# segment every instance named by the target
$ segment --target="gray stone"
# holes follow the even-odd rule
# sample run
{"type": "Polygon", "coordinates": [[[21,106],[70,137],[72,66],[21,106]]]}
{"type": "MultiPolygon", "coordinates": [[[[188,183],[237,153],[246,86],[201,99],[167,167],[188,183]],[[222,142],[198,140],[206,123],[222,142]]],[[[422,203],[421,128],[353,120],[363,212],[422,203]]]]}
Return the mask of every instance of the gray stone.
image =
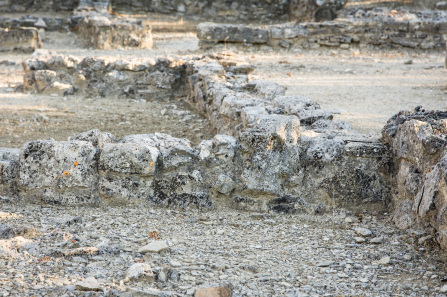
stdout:
{"type": "Polygon", "coordinates": [[[135,263],[128,269],[127,273],[127,277],[131,280],[141,280],[141,279],[153,281],[154,277],[151,266],[149,264],[143,263],[135,263]]]}
{"type": "Polygon", "coordinates": [[[167,251],[171,250],[170,249],[169,245],[165,242],[167,241],[152,241],[152,242],[142,247],[137,251],[142,254],[151,253],[159,253],[167,251]]]}
{"type": "Polygon", "coordinates": [[[41,47],[41,41],[38,32],[37,28],[14,28],[8,29],[0,28],[0,52],[17,51],[17,52],[32,53],[36,49],[41,47]]]}
{"type": "Polygon", "coordinates": [[[76,283],[76,289],[82,291],[101,291],[102,289],[102,288],[98,281],[93,277],[89,277],[85,279],[76,283]]]}

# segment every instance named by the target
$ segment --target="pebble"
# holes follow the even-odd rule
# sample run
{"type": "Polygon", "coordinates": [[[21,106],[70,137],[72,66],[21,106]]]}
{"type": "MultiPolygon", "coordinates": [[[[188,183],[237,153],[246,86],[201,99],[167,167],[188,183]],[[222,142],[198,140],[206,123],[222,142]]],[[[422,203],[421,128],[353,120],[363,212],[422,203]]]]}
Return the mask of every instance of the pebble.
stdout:
{"type": "Polygon", "coordinates": [[[354,241],[359,244],[363,243],[367,240],[363,237],[354,237],[354,241]]]}
{"type": "Polygon", "coordinates": [[[358,228],[354,228],[354,231],[358,234],[365,237],[368,237],[372,235],[372,231],[366,228],[360,227],[356,227],[358,228]]]}
{"type": "Polygon", "coordinates": [[[378,262],[377,260],[377,264],[382,265],[386,265],[390,263],[390,257],[386,256],[384,257],[382,257],[378,262]]]}

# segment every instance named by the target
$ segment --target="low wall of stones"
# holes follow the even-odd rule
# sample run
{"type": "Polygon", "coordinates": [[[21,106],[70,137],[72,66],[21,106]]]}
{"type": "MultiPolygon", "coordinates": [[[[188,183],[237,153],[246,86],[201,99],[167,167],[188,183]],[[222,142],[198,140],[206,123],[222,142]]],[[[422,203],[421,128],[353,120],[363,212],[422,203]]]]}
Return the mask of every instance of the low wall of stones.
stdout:
{"type": "Polygon", "coordinates": [[[77,59],[69,56],[34,56],[23,62],[25,73],[24,85],[26,90],[38,93],[53,92],[62,84],[71,92],[65,94],[78,93],[85,96],[114,96],[118,98],[169,98],[183,96],[189,105],[207,118],[217,134],[213,139],[203,141],[195,148],[189,141],[164,134],[130,135],[118,140],[113,135],[95,130],[75,135],[67,141],[41,140],[26,143],[21,150],[0,149],[0,170],[1,196],[6,199],[61,204],[114,204],[147,203],[161,205],[212,207],[231,207],[239,209],[288,213],[299,212],[318,213],[340,206],[355,209],[387,207],[391,201],[394,222],[402,229],[428,230],[436,242],[447,248],[446,226],[447,112],[425,111],[419,107],[413,112],[401,112],[390,119],[384,129],[381,141],[355,132],[347,123],[334,120],[332,114],[305,97],[285,95],[285,88],[269,81],[249,79],[249,74],[254,70],[251,66],[209,57],[186,60],[154,59],[138,60],[109,60],[94,58],[77,59]]]}
{"type": "Polygon", "coordinates": [[[151,61],[108,61],[92,58],[77,61],[73,58],[61,56],[36,56],[24,61],[26,87],[38,92],[45,92],[59,84],[68,84],[73,92],[89,94],[106,86],[115,86],[109,92],[119,97],[133,89],[136,95],[145,89],[150,96],[186,96],[186,102],[209,119],[218,134],[212,139],[203,141],[195,148],[185,139],[177,139],[165,134],[133,135],[117,140],[110,134],[93,131],[74,136],[65,142],[51,140],[30,142],[2,163],[3,190],[15,193],[14,197],[27,201],[68,204],[89,203],[116,203],[149,202],[164,205],[228,206],[248,210],[275,210],[281,212],[306,211],[312,213],[323,211],[339,206],[362,208],[366,205],[382,207],[391,196],[388,176],[389,150],[376,139],[355,133],[348,124],[332,120],[332,115],[307,98],[296,96],[285,96],[285,88],[268,81],[249,81],[247,74],[254,70],[251,66],[220,63],[209,58],[185,61],[174,61],[163,59],[151,61]],[[106,83],[97,79],[103,74],[106,83]]]}
{"type": "Polygon", "coordinates": [[[252,45],[267,45],[277,48],[294,49],[292,48],[313,49],[321,47],[339,47],[343,49],[348,49],[352,47],[384,49],[384,50],[405,48],[412,49],[435,50],[445,50],[447,37],[447,20],[441,21],[381,21],[365,19],[361,20],[348,20],[317,23],[295,23],[258,27],[251,26],[209,23],[200,23],[197,28],[197,34],[201,46],[208,47],[218,43],[252,45]]]}
{"type": "Polygon", "coordinates": [[[35,28],[22,28],[6,29],[0,28],[0,52],[6,52],[13,51],[27,53],[31,53],[37,48],[41,48],[41,41],[39,37],[38,30],[35,28]]]}
{"type": "Polygon", "coordinates": [[[447,134],[447,111],[426,111],[419,107],[412,112],[401,112],[390,119],[382,132],[382,141],[391,151],[393,159],[390,175],[395,190],[392,197],[394,208],[393,219],[396,225],[402,229],[429,230],[428,236],[440,244],[442,248],[447,249],[447,134]]]}

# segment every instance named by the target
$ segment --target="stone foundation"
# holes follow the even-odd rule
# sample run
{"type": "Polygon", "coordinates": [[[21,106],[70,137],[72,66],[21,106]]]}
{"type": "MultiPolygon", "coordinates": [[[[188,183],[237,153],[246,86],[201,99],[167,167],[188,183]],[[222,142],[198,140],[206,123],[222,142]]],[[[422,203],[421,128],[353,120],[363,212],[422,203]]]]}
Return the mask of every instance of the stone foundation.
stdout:
{"type": "Polygon", "coordinates": [[[28,53],[32,52],[37,48],[41,48],[41,41],[39,37],[38,30],[35,28],[26,28],[8,29],[4,29],[0,28],[0,52],[16,51],[21,52],[28,53]]]}
{"type": "Polygon", "coordinates": [[[387,173],[390,156],[387,148],[376,140],[352,131],[349,124],[332,120],[332,115],[307,98],[296,96],[285,96],[285,88],[269,81],[250,81],[248,74],[254,69],[248,65],[220,62],[208,58],[185,61],[160,59],[152,61],[108,61],[103,59],[87,58],[79,61],[72,57],[36,55],[24,62],[26,89],[38,92],[53,92],[56,85],[66,85],[68,90],[89,96],[106,84],[107,95],[123,96],[127,91],[133,99],[139,94],[153,97],[186,96],[186,102],[207,118],[218,134],[212,140],[205,140],[197,147],[192,147],[189,141],[158,133],[147,135],[131,135],[117,141],[112,135],[93,130],[73,137],[67,142],[37,141],[27,143],[20,152],[20,157],[8,162],[8,166],[16,169],[17,175],[5,183],[11,189],[14,181],[17,185],[17,196],[27,201],[68,204],[91,203],[118,203],[147,202],[165,205],[229,206],[234,208],[260,211],[273,210],[280,212],[320,212],[338,206],[361,208],[367,205],[381,207],[391,198],[387,173]],[[107,83],[98,79],[103,76],[107,83]]]}
{"type": "Polygon", "coordinates": [[[447,21],[426,21],[420,22],[398,21],[391,21],[387,22],[371,20],[345,20],[320,23],[304,23],[298,24],[292,23],[279,25],[259,27],[250,26],[208,23],[200,23],[197,28],[197,35],[200,40],[199,46],[208,47],[220,43],[250,45],[268,45],[274,48],[294,49],[313,49],[324,47],[347,49],[352,48],[368,48],[385,50],[406,48],[411,49],[434,50],[445,50],[447,34],[447,21]]]}

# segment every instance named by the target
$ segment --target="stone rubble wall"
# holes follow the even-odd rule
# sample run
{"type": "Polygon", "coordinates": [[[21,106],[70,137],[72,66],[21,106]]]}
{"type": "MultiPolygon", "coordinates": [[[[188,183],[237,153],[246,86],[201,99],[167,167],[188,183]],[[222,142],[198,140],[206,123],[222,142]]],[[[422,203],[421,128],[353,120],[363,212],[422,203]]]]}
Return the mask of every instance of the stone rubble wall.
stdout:
{"type": "Polygon", "coordinates": [[[56,11],[72,11],[79,5],[79,0],[32,0],[34,1],[26,0],[4,0],[0,2],[0,12],[17,13],[29,12],[56,11]]]}
{"type": "Polygon", "coordinates": [[[388,149],[377,140],[357,133],[346,123],[332,120],[332,115],[307,98],[296,96],[285,96],[285,88],[274,83],[261,80],[249,81],[248,73],[254,71],[251,66],[204,58],[181,61],[162,59],[149,62],[135,60],[107,62],[103,59],[89,58],[79,61],[72,57],[35,55],[24,62],[26,90],[32,89],[37,92],[54,92],[56,85],[66,84],[69,91],[87,94],[102,88],[118,97],[132,89],[138,94],[146,88],[151,96],[186,96],[186,102],[207,118],[218,134],[212,140],[204,140],[198,147],[193,147],[188,140],[174,138],[166,134],[131,135],[117,141],[112,135],[95,130],[77,135],[65,142],[51,140],[28,142],[20,151],[20,156],[4,166],[15,168],[18,177],[9,179],[4,183],[13,189],[13,181],[17,184],[19,198],[28,201],[68,204],[89,203],[126,203],[148,201],[161,205],[202,206],[224,205],[240,209],[287,212],[305,211],[312,213],[324,211],[336,206],[362,207],[366,204],[382,207],[390,195],[387,172],[390,158],[388,149]],[[107,82],[98,80],[102,74],[107,82]],[[90,68],[91,74],[83,73],[90,68]]]}
{"type": "Polygon", "coordinates": [[[200,41],[199,45],[207,47],[220,43],[228,43],[248,45],[268,45],[274,48],[294,49],[292,48],[313,49],[321,47],[338,47],[342,49],[348,49],[352,47],[384,49],[383,50],[404,48],[430,50],[445,50],[447,37],[447,21],[397,21],[384,22],[375,20],[348,20],[318,23],[303,23],[299,24],[293,23],[259,27],[252,26],[209,23],[200,23],[197,28],[197,35],[200,41]]]}
{"type": "Polygon", "coordinates": [[[215,21],[223,21],[230,22],[243,21],[274,22],[291,20],[296,21],[310,21],[322,19],[331,20],[336,17],[336,11],[342,8],[345,4],[346,0],[315,1],[301,0],[264,0],[260,1],[248,0],[227,1],[221,0],[214,1],[208,0],[198,0],[194,1],[186,0],[152,0],[134,1],[112,0],[39,0],[35,1],[23,0],[16,1],[8,0],[0,1],[0,12],[19,13],[27,12],[58,11],[74,11],[81,6],[92,5],[105,7],[108,11],[112,11],[120,13],[158,13],[182,16],[198,19],[212,19],[215,21]]]}
{"type": "Polygon", "coordinates": [[[404,229],[428,229],[432,231],[435,240],[445,249],[447,248],[447,222],[446,218],[447,202],[447,111],[426,111],[419,107],[413,112],[401,112],[391,118],[382,131],[382,142],[392,150],[393,164],[391,174],[394,191],[392,196],[394,208],[393,219],[397,227],[404,229]]]}
{"type": "Polygon", "coordinates": [[[81,0],[72,17],[72,29],[78,33],[84,40],[87,46],[99,49],[107,49],[146,48],[152,48],[153,44],[151,29],[149,25],[145,25],[142,21],[131,18],[119,18],[110,14],[110,1],[106,0],[81,0]]]}
{"type": "Polygon", "coordinates": [[[0,28],[0,52],[5,52],[14,51],[26,53],[31,53],[37,48],[41,48],[41,41],[39,37],[38,30],[35,28],[22,28],[6,29],[0,28]]]}

